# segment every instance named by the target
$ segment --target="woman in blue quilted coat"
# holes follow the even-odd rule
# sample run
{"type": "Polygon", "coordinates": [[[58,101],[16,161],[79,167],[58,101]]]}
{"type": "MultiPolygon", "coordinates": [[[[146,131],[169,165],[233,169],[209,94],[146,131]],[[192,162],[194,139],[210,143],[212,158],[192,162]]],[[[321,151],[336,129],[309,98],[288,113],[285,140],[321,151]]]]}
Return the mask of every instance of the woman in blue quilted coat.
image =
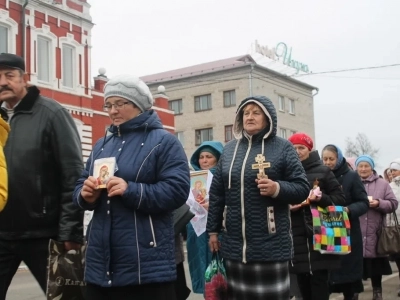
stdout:
{"type": "Polygon", "coordinates": [[[105,103],[104,108],[108,113],[112,122],[107,136],[96,143],[80,179],[78,180],[72,200],[83,209],[93,211],[93,218],[87,230],[87,247],[85,273],[88,300],[148,300],[176,300],[174,284],[176,277],[176,269],[174,249],[174,235],[172,212],[186,202],[190,187],[190,176],[186,156],[180,143],[175,136],[165,130],[156,112],[152,110],[153,98],[146,84],[138,78],[130,76],[119,76],[108,81],[104,90],[105,103]],[[108,168],[111,176],[105,188],[99,188],[93,169],[103,158],[115,159],[116,163],[114,170],[108,168]]]}
{"type": "MultiPolygon", "coordinates": [[[[187,224],[187,249],[189,269],[191,278],[193,292],[195,293],[204,294],[205,274],[206,269],[211,262],[212,254],[209,249],[208,242],[208,235],[205,231],[200,237],[196,234],[191,223],[187,224]]],[[[207,141],[202,143],[192,155],[190,161],[191,166],[195,171],[204,170],[209,170],[213,174],[224,146],[219,142],[215,141],[207,141]]],[[[203,205],[208,210],[208,202],[203,205]]]]}
{"type": "Polygon", "coordinates": [[[290,204],[298,204],[305,200],[309,194],[310,188],[306,175],[296,152],[291,143],[285,139],[276,136],[277,126],[277,117],[275,108],[271,100],[262,96],[255,96],[244,99],[238,107],[234,123],[234,131],[235,139],[226,144],[215,172],[210,190],[209,213],[207,223],[207,230],[210,236],[210,247],[212,251],[220,250],[226,266],[228,289],[228,300],[264,299],[285,300],[289,299],[289,262],[293,256],[293,243],[291,233],[290,204]],[[226,205],[226,225],[223,229],[223,217],[226,205]],[[218,238],[221,234],[221,246],[218,238]]]}

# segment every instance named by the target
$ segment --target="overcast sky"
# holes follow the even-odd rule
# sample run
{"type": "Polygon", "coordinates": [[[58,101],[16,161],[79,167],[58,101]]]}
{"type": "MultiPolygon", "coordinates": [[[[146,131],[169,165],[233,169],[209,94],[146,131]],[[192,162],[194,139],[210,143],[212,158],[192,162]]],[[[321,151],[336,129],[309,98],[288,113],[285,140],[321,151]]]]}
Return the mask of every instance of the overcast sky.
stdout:
{"type": "MultiPolygon", "coordinates": [[[[326,71],[387,65],[400,63],[400,0],[375,1],[369,0],[339,0],[331,1],[309,0],[300,1],[242,0],[233,1],[223,0],[112,0],[90,0],[91,12],[95,26],[92,32],[92,61],[93,77],[101,66],[106,68],[108,77],[123,73],[129,73],[142,76],[248,53],[252,43],[256,40],[263,45],[274,46],[280,41],[292,47],[292,58],[307,64],[313,73],[326,71]]],[[[355,137],[358,132],[363,132],[380,151],[377,161],[379,172],[393,159],[400,156],[400,135],[397,130],[400,124],[400,66],[389,68],[307,76],[300,79],[320,88],[320,93],[315,97],[316,149],[321,150],[325,144],[334,143],[344,150],[346,137],[355,137]]]]}

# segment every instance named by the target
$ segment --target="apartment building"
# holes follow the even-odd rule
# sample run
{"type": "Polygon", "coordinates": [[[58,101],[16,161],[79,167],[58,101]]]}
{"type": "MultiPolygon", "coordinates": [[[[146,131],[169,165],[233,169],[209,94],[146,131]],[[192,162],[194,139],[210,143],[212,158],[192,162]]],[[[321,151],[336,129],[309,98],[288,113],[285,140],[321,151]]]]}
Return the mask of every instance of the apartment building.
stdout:
{"type": "Polygon", "coordinates": [[[217,140],[225,143],[233,139],[232,129],[237,107],[244,98],[254,95],[263,95],[272,100],[278,113],[278,123],[277,134],[285,139],[296,132],[305,132],[315,139],[313,96],[318,92],[317,88],[293,78],[257,64],[250,54],[235,57],[141,77],[149,86],[154,93],[161,84],[165,87],[165,92],[169,98],[169,108],[175,113],[175,133],[183,145],[188,158],[203,141],[212,140],[217,140]]]}

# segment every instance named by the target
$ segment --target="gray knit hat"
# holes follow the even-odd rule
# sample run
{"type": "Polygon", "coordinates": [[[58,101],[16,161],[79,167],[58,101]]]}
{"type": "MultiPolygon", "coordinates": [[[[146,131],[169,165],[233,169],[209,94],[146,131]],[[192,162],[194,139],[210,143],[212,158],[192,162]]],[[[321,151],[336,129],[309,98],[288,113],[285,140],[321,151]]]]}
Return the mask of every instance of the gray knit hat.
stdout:
{"type": "Polygon", "coordinates": [[[104,88],[104,100],[110,97],[114,96],[118,96],[130,101],[134,103],[142,112],[148,110],[153,106],[154,100],[152,95],[147,85],[139,78],[134,76],[128,75],[119,75],[109,80],[106,84],[104,88]]]}

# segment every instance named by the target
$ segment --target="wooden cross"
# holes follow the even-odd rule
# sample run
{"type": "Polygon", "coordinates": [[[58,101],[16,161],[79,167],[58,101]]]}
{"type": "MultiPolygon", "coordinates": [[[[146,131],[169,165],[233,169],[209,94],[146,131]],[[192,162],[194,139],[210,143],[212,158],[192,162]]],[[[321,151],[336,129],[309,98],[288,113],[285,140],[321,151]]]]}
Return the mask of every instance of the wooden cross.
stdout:
{"type": "Polygon", "coordinates": [[[268,178],[268,177],[265,173],[265,168],[270,168],[270,164],[269,162],[265,162],[265,156],[264,156],[261,154],[257,154],[256,158],[255,156],[255,162],[256,160],[257,164],[252,164],[252,169],[258,169],[259,171],[258,175],[257,173],[257,178],[260,179],[264,178],[268,178]]]}

